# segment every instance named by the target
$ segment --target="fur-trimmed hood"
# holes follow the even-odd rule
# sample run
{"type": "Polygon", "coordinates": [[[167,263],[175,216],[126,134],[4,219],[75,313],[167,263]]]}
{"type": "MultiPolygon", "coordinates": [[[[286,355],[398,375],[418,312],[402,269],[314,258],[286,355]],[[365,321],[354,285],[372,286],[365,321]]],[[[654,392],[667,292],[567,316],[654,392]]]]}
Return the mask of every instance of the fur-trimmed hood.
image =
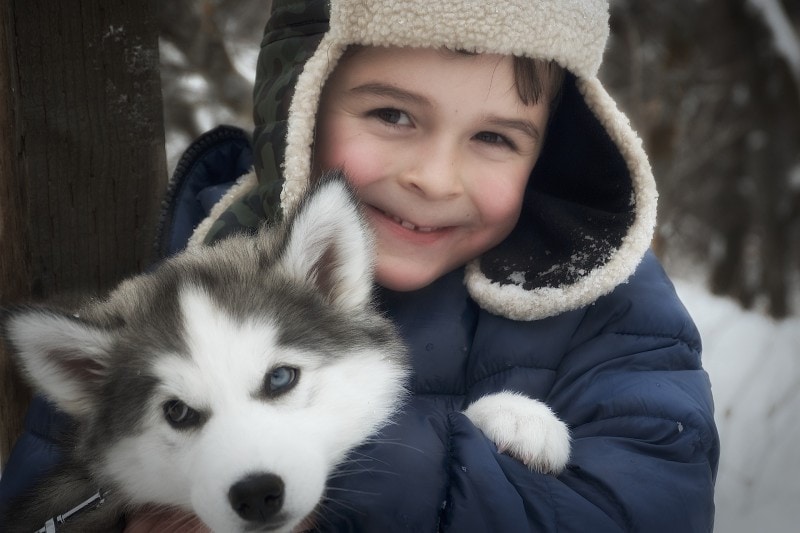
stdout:
{"type": "Polygon", "coordinates": [[[529,182],[519,223],[506,240],[466,266],[465,281],[472,297],[486,310],[516,320],[535,320],[588,305],[629,278],[650,244],[656,216],[656,191],[651,171],[640,140],[597,78],[608,33],[608,2],[604,0],[521,0],[499,3],[476,0],[407,1],[389,0],[275,0],[260,53],[255,92],[255,175],[246,176],[196,231],[193,242],[208,242],[244,228],[252,228],[293,208],[309,181],[315,119],[323,85],[348,45],[443,47],[465,51],[510,54],[556,61],[567,70],[560,104],[551,119],[545,144],[529,182]]]}

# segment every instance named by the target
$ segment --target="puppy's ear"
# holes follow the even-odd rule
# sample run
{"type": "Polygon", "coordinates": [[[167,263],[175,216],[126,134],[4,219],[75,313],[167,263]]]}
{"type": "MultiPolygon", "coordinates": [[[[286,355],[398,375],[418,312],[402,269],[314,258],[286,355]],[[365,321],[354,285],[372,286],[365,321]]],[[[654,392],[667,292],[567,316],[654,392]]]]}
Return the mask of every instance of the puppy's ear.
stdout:
{"type": "Polygon", "coordinates": [[[13,358],[31,385],[57,404],[60,409],[75,417],[86,416],[93,408],[95,394],[108,369],[109,351],[112,345],[112,335],[110,331],[84,321],[72,315],[41,307],[21,307],[7,310],[0,315],[0,331],[13,358]]]}
{"type": "Polygon", "coordinates": [[[366,222],[361,215],[357,200],[341,172],[334,172],[324,175],[301,201],[295,211],[286,222],[287,237],[279,262],[289,275],[300,281],[313,284],[326,298],[332,304],[344,310],[353,310],[361,308],[369,302],[372,288],[373,274],[373,260],[372,237],[366,222]]]}

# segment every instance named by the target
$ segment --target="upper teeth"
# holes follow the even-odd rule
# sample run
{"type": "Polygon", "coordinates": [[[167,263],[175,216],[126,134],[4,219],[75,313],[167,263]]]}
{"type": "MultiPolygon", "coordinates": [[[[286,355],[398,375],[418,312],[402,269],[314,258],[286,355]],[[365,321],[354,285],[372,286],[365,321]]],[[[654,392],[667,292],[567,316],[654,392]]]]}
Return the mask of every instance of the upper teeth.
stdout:
{"type": "Polygon", "coordinates": [[[431,232],[438,228],[432,227],[420,227],[415,225],[396,216],[391,215],[391,217],[395,222],[399,224],[403,227],[407,229],[422,232],[431,232]]]}

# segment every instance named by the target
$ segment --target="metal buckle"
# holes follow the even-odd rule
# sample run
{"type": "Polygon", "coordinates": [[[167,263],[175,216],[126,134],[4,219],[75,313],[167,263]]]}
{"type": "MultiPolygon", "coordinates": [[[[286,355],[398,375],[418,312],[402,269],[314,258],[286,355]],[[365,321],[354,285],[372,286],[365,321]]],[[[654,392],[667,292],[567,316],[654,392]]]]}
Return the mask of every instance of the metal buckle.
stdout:
{"type": "Polygon", "coordinates": [[[51,518],[46,521],[44,527],[39,529],[34,533],[56,533],[57,527],[62,525],[72,517],[86,510],[91,510],[99,508],[105,501],[107,495],[106,491],[99,490],[93,495],[68,511],[60,515],[51,518]]]}

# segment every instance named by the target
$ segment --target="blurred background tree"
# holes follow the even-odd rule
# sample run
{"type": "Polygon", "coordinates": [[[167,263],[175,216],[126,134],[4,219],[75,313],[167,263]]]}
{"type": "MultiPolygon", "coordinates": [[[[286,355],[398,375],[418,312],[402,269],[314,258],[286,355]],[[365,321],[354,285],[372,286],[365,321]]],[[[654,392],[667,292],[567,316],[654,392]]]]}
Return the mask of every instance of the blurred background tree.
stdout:
{"type": "MultiPolygon", "coordinates": [[[[673,0],[669,1],[611,0],[611,38],[601,76],[643,138],[652,163],[661,194],[658,231],[653,245],[672,275],[704,279],[713,293],[731,296],[747,308],[756,307],[778,318],[797,311],[800,277],[800,8],[797,0],[673,0]]],[[[229,123],[251,130],[252,85],[257,54],[270,2],[263,0],[165,0],[161,5],[161,61],[170,169],[190,140],[219,123],[229,123]]]]}
{"type": "MultiPolygon", "coordinates": [[[[11,0],[0,3],[0,138],[0,306],[58,296],[66,303],[69,295],[106,291],[126,276],[143,270],[152,260],[152,241],[166,180],[164,135],[156,0],[65,0],[55,3],[42,0],[11,0]]],[[[4,348],[0,346],[0,467],[7,457],[11,444],[20,432],[29,391],[18,376],[4,348]]]]}
{"type": "Polygon", "coordinates": [[[679,270],[693,268],[705,274],[711,292],[736,298],[744,307],[759,306],[776,318],[790,313],[790,295],[796,291],[800,251],[798,244],[798,222],[800,218],[800,42],[797,37],[800,20],[800,3],[786,0],[679,0],[662,2],[612,1],[612,38],[603,75],[644,139],[661,192],[659,224],[656,248],[669,267],[679,270]]]}

